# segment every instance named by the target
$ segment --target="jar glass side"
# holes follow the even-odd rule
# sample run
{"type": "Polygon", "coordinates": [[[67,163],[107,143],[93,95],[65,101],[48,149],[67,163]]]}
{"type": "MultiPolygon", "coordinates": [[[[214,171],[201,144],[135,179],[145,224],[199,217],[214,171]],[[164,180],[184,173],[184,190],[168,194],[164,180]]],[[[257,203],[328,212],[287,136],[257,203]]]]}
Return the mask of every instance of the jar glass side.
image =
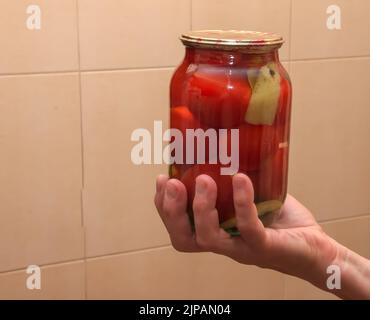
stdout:
{"type": "Polygon", "coordinates": [[[179,179],[185,184],[188,194],[188,211],[192,218],[192,202],[195,190],[195,178],[201,174],[207,174],[215,180],[218,190],[216,207],[218,210],[221,226],[228,230],[235,228],[235,217],[232,199],[232,175],[221,175],[221,170],[226,164],[220,160],[221,150],[229,157],[232,153],[233,130],[238,129],[238,171],[248,175],[253,184],[256,204],[260,215],[278,210],[286,198],[289,145],[289,131],[291,100],[291,84],[288,74],[280,62],[277,50],[265,53],[253,54],[240,51],[215,50],[186,47],[186,53],[183,61],[174,74],[171,81],[170,92],[171,107],[170,112],[170,127],[179,130],[183,138],[181,151],[176,150],[175,163],[170,166],[170,177],[179,179]],[[193,144],[189,149],[188,130],[202,129],[205,133],[213,130],[217,136],[210,134],[194,138],[193,144]],[[203,143],[198,143],[203,137],[203,143]]]}

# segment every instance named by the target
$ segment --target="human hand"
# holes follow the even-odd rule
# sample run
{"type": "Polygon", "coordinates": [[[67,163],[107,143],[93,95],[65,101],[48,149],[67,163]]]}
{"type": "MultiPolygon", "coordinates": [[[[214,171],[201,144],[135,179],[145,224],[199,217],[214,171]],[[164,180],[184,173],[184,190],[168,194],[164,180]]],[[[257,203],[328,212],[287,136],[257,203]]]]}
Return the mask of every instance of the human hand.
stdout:
{"type": "Polygon", "coordinates": [[[155,199],[155,203],[159,213],[169,233],[172,244],[177,251],[192,252],[209,251],[227,256],[241,263],[252,264],[265,268],[270,268],[294,275],[298,275],[318,267],[317,262],[322,260],[324,251],[327,264],[337,256],[336,247],[317,223],[310,212],[296,200],[292,196],[288,196],[280,213],[268,216],[262,221],[258,218],[257,209],[253,202],[254,197],[252,184],[249,178],[243,174],[238,174],[233,177],[234,203],[237,227],[240,232],[240,237],[233,237],[219,227],[218,213],[215,207],[217,192],[217,187],[212,178],[206,175],[200,175],[196,181],[196,193],[193,203],[195,233],[193,233],[186,210],[187,206],[187,195],[185,186],[178,180],[174,179],[169,180],[164,176],[159,176],[157,180],[157,193],[155,199]]]}
{"type": "Polygon", "coordinates": [[[178,180],[168,178],[162,175],[157,178],[157,191],[155,197],[155,203],[158,211],[168,231],[172,244],[177,251],[188,252],[201,252],[208,251],[227,256],[241,263],[249,265],[253,264],[263,268],[269,268],[302,278],[325,290],[326,291],[327,267],[334,263],[342,264],[349,250],[345,248],[326,235],[309,210],[292,197],[288,195],[280,213],[269,215],[259,220],[256,207],[253,202],[254,194],[252,183],[246,175],[239,173],[233,177],[233,196],[237,226],[241,236],[233,237],[219,227],[218,213],[215,208],[217,193],[217,187],[212,178],[206,175],[199,175],[196,180],[196,192],[193,203],[195,233],[193,233],[186,209],[187,205],[187,195],[185,186],[178,180]]]}

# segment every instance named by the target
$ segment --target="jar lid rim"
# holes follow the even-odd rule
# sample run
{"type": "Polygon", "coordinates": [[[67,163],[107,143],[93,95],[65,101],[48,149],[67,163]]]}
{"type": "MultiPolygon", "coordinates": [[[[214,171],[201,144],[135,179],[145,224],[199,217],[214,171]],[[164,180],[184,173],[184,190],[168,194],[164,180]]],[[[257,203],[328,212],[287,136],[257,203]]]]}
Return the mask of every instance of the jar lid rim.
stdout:
{"type": "Polygon", "coordinates": [[[209,46],[222,48],[247,47],[280,47],[284,42],[283,38],[279,34],[268,32],[241,30],[198,30],[194,31],[190,31],[182,34],[180,40],[186,45],[200,47],[209,47],[209,46]]]}

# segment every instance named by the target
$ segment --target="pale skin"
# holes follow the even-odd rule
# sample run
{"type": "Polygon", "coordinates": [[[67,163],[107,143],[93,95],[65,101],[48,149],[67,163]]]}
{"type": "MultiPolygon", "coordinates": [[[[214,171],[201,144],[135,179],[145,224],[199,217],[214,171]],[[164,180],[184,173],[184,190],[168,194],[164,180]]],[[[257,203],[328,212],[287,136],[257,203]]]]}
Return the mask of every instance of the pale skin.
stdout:
{"type": "Polygon", "coordinates": [[[268,268],[301,278],[324,290],[328,291],[344,299],[370,299],[370,260],[364,258],[338,243],[327,235],[316,221],[310,211],[294,198],[288,195],[280,214],[270,215],[262,222],[258,217],[256,208],[253,201],[254,195],[252,183],[246,175],[239,173],[233,177],[233,197],[237,226],[241,236],[232,237],[225,231],[219,227],[219,219],[215,206],[217,194],[217,187],[212,178],[206,175],[199,175],[196,180],[196,192],[193,203],[195,232],[193,232],[186,210],[187,206],[187,195],[185,186],[178,180],[161,175],[157,178],[156,187],[155,204],[159,213],[168,232],[173,246],[176,250],[183,252],[212,252],[229,257],[240,263],[248,265],[256,265],[262,268],[268,268]],[[339,266],[341,273],[341,289],[328,290],[326,282],[329,276],[326,268],[331,265],[339,266]]]}

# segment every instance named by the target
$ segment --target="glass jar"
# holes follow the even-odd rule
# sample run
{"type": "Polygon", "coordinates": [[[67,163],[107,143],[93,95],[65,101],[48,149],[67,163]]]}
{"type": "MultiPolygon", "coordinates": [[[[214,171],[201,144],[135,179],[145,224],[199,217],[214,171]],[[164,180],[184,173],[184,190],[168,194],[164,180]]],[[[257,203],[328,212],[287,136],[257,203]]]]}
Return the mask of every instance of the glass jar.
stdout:
{"type": "Polygon", "coordinates": [[[172,77],[170,88],[170,114],[171,142],[176,146],[171,149],[170,177],[181,180],[186,186],[188,194],[188,211],[192,222],[192,203],[195,192],[195,178],[201,174],[206,174],[213,178],[217,185],[217,208],[221,227],[232,234],[238,234],[233,205],[232,176],[238,172],[244,173],[251,179],[254,189],[254,200],[260,217],[269,213],[275,213],[279,211],[286,197],[291,99],[291,83],[287,73],[279,60],[278,51],[284,40],[278,35],[264,32],[207,30],[190,32],[182,35],[180,39],[186,47],[186,53],[183,61],[172,77]]]}

